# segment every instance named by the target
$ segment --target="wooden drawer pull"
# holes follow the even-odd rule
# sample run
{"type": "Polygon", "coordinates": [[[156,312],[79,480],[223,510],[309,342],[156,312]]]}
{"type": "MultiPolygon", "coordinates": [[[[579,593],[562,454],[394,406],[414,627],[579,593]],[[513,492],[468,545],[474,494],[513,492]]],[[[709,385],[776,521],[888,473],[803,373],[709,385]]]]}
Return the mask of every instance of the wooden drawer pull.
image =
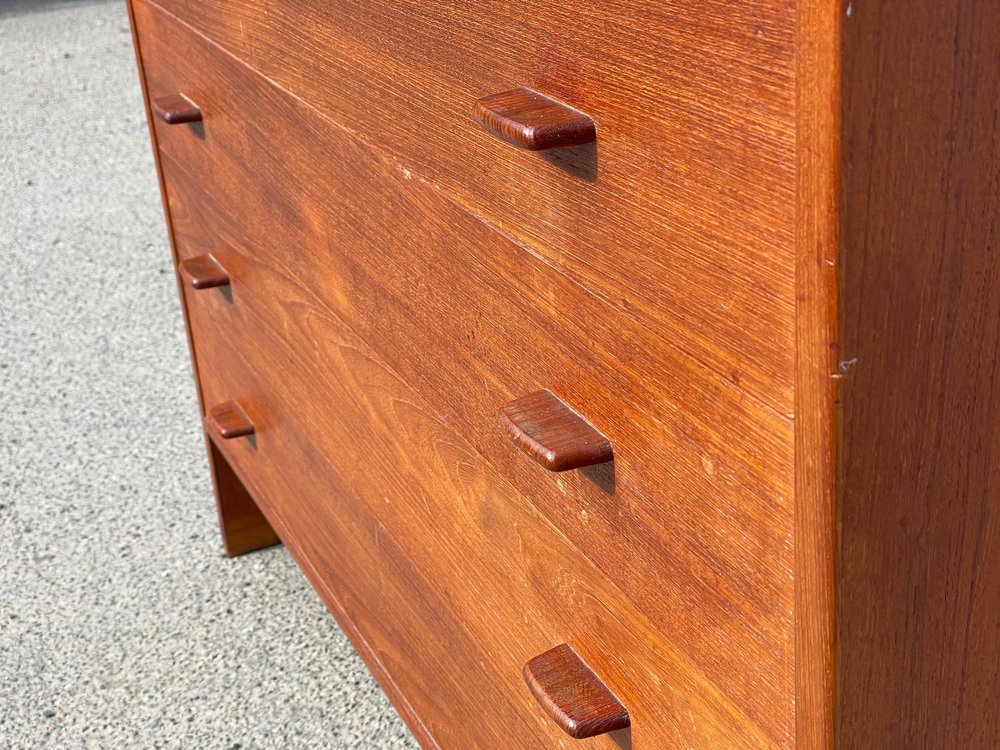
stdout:
{"type": "Polygon", "coordinates": [[[586,114],[528,88],[522,88],[488,96],[477,101],[474,109],[476,118],[491,133],[519,147],[530,150],[543,150],[575,146],[592,142],[596,139],[596,128],[594,120],[586,114]]]}
{"type": "Polygon", "coordinates": [[[208,416],[208,421],[217,434],[222,438],[227,440],[252,435],[255,430],[254,426],[240,406],[234,400],[211,407],[208,416]]]}
{"type": "Polygon", "coordinates": [[[202,121],[202,113],[199,107],[181,94],[176,93],[156,98],[151,101],[151,107],[154,115],[167,124],[178,124],[198,122],[202,121]]]}
{"type": "Polygon", "coordinates": [[[611,691],[568,644],[562,644],[528,661],[523,670],[523,676],[531,692],[542,707],[568,735],[576,739],[583,739],[627,728],[631,723],[628,711],[611,691]]]}
{"type": "Polygon", "coordinates": [[[553,394],[545,389],[508,403],[500,411],[501,420],[515,444],[525,453],[548,470],[556,472],[570,470],[611,461],[614,456],[611,442],[553,394]]]}
{"type": "Polygon", "coordinates": [[[202,255],[182,261],[180,265],[181,274],[194,289],[199,290],[230,286],[230,276],[212,255],[202,255]]]}

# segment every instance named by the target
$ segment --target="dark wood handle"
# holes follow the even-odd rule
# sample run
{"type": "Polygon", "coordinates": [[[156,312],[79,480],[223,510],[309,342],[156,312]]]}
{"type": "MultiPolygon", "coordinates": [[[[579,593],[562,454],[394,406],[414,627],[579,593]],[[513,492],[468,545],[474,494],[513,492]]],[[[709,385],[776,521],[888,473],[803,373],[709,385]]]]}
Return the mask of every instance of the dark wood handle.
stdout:
{"type": "Polygon", "coordinates": [[[202,255],[181,262],[180,269],[182,277],[196,290],[224,287],[230,285],[230,277],[226,271],[212,255],[202,255]]]}
{"type": "Polygon", "coordinates": [[[515,444],[525,453],[548,470],[556,472],[580,468],[613,460],[613,450],[611,442],[553,394],[545,389],[508,403],[500,411],[501,421],[515,444]]]}
{"type": "Polygon", "coordinates": [[[231,401],[215,405],[209,410],[208,421],[212,428],[221,438],[228,440],[251,435],[255,432],[254,426],[240,406],[234,401],[231,401]]]}
{"type": "Polygon", "coordinates": [[[151,108],[155,116],[167,124],[178,124],[198,122],[202,121],[202,113],[199,107],[181,94],[175,93],[156,98],[151,101],[151,108]]]}
{"type": "Polygon", "coordinates": [[[491,133],[519,147],[530,150],[543,150],[575,146],[592,142],[596,139],[596,126],[594,120],[584,113],[530,89],[521,88],[481,98],[476,102],[474,110],[476,118],[491,133]]]}
{"type": "Polygon", "coordinates": [[[523,670],[524,679],[537,701],[565,732],[575,739],[583,739],[627,728],[631,723],[628,711],[611,691],[568,644],[562,644],[528,661],[523,670]]]}

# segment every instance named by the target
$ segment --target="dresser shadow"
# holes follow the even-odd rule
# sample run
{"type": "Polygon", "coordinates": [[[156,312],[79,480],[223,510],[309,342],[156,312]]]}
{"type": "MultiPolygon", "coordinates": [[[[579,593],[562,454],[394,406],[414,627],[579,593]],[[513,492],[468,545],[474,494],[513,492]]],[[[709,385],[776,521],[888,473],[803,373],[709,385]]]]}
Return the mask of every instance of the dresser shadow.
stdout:
{"type": "Polygon", "coordinates": [[[617,746],[623,750],[632,750],[633,746],[632,741],[632,734],[631,727],[626,727],[626,728],[612,732],[610,736],[617,745],[617,746]]]}
{"type": "Polygon", "coordinates": [[[203,122],[195,122],[191,123],[188,123],[187,127],[192,134],[200,140],[206,140],[206,134],[203,122]]]}
{"type": "Polygon", "coordinates": [[[596,141],[584,145],[539,152],[544,160],[569,174],[588,182],[595,182],[598,177],[598,147],[596,141]]]}
{"type": "Polygon", "coordinates": [[[604,492],[609,495],[614,495],[616,490],[616,481],[615,462],[613,460],[606,463],[585,467],[580,470],[583,475],[604,492]]]}

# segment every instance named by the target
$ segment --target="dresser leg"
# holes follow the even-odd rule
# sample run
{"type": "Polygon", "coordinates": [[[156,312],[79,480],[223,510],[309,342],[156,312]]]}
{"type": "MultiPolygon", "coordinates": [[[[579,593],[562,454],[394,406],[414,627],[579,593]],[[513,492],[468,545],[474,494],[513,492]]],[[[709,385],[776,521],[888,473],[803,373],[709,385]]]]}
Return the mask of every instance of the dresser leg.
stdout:
{"type": "Polygon", "coordinates": [[[237,556],[266,547],[281,543],[279,538],[225,458],[218,449],[211,438],[206,436],[210,464],[216,496],[218,514],[224,550],[228,556],[237,556]]]}

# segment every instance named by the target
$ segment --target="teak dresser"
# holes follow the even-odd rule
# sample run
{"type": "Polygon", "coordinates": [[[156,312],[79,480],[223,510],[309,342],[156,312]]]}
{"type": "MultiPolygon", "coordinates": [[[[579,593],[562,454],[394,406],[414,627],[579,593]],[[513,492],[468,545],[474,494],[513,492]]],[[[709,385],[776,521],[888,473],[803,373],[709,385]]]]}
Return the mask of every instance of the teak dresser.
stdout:
{"type": "Polygon", "coordinates": [[[231,556],[282,541],[355,644],[423,746],[450,750],[731,748],[995,750],[1000,744],[1000,262],[1000,2],[915,0],[604,0],[600,2],[396,0],[128,0],[204,418],[225,548],[231,556]]]}

